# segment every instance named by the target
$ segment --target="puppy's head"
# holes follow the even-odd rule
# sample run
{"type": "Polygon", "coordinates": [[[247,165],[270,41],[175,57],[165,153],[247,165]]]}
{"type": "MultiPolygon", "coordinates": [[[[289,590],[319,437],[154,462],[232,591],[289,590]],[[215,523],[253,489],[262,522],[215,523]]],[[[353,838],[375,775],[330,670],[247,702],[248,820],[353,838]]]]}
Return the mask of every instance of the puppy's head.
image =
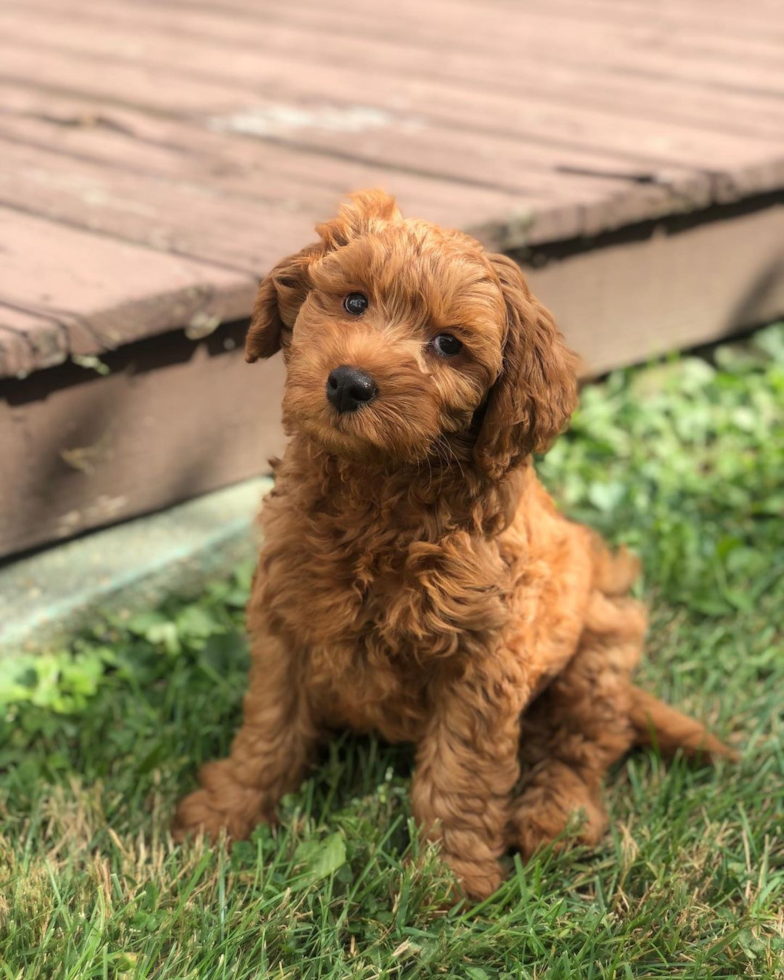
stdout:
{"type": "Polygon", "coordinates": [[[330,452],[347,457],[413,462],[429,456],[443,436],[462,434],[478,466],[496,478],[533,452],[545,449],[565,424],[576,402],[574,364],[548,312],[532,297],[517,265],[507,257],[485,253],[479,243],[460,232],[444,230],[423,221],[402,219],[393,199],[380,191],[357,193],[336,218],[316,228],[321,240],[278,264],[260,286],[246,343],[247,361],[268,357],[283,347],[288,375],[282,410],[288,431],[303,431],[330,452]]]}

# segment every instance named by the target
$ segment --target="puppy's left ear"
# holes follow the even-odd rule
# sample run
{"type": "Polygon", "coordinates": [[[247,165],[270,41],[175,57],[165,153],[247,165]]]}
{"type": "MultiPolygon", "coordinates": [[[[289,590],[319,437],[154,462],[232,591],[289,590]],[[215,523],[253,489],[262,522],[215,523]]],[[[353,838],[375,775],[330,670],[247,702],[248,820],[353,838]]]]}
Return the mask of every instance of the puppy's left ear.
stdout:
{"type": "Polygon", "coordinates": [[[309,267],[312,260],[325,252],[323,243],[317,243],[307,247],[300,252],[284,259],[276,265],[261,283],[255,301],[245,345],[245,357],[247,362],[252,363],[258,359],[271,357],[283,346],[287,346],[295,320],[311,286],[309,272],[309,267]]]}
{"type": "Polygon", "coordinates": [[[531,293],[518,264],[505,255],[490,255],[490,260],[499,278],[505,302],[507,319],[502,372],[490,391],[475,449],[475,457],[480,466],[492,476],[498,478],[523,461],[532,453],[545,451],[565,426],[577,403],[576,357],[567,347],[549,312],[531,293]]]}

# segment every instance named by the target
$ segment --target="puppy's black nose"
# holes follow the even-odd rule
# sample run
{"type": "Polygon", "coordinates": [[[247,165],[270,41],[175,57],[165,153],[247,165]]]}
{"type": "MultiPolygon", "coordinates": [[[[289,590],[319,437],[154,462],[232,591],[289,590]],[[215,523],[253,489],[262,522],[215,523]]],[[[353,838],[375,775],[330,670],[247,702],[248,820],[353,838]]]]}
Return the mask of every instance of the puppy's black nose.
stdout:
{"type": "Polygon", "coordinates": [[[327,382],[327,396],[332,405],[340,412],[355,411],[359,406],[372,400],[377,393],[377,386],[369,375],[354,367],[343,365],[331,370],[327,382]]]}

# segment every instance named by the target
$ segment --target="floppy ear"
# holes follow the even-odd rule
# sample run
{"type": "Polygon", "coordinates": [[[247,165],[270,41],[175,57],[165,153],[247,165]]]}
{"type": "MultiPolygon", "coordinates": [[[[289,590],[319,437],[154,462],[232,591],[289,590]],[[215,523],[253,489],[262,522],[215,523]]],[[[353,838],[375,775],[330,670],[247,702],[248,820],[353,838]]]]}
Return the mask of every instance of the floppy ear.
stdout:
{"type": "Polygon", "coordinates": [[[258,359],[271,357],[283,346],[287,346],[292,328],[310,287],[309,266],[312,259],[325,251],[323,244],[319,243],[307,247],[300,252],[284,259],[276,265],[261,283],[255,301],[245,345],[246,362],[252,363],[258,359]]]}
{"type": "Polygon", "coordinates": [[[490,391],[475,448],[476,461],[496,479],[533,453],[545,451],[566,424],[577,403],[576,357],[566,346],[549,311],[532,296],[519,266],[505,255],[490,255],[490,260],[499,278],[506,305],[507,331],[503,355],[502,373],[490,391]]]}
{"type": "Polygon", "coordinates": [[[394,199],[381,190],[369,190],[352,194],[349,201],[341,206],[336,217],[315,227],[322,240],[281,261],[261,283],[256,299],[246,340],[245,353],[247,362],[270,357],[288,344],[295,320],[311,286],[309,271],[311,263],[325,254],[348,244],[351,240],[380,229],[392,222],[402,220],[394,199]]]}

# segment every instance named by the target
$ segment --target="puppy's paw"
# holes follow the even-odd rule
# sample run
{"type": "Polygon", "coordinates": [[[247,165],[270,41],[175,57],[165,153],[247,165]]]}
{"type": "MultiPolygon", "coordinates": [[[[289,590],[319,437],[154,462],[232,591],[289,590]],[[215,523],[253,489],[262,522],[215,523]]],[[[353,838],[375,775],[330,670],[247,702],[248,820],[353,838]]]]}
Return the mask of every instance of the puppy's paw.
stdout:
{"type": "Polygon", "coordinates": [[[608,819],[601,801],[593,798],[587,787],[575,777],[574,784],[568,787],[534,786],[525,791],[515,805],[511,829],[511,845],[519,849],[524,859],[528,859],[538,850],[555,842],[555,848],[559,849],[573,841],[593,848],[607,831],[608,819]],[[567,834],[572,826],[575,834],[567,834]]]}
{"type": "Polygon", "coordinates": [[[446,854],[444,858],[458,879],[461,888],[467,898],[472,901],[481,901],[493,895],[499,888],[503,880],[503,874],[500,864],[496,861],[480,863],[446,854]]]}
{"type": "Polygon", "coordinates": [[[226,830],[227,836],[234,838],[243,834],[232,833],[237,829],[229,813],[225,812],[211,793],[204,789],[199,789],[182,799],[177,807],[172,825],[172,835],[175,841],[182,842],[187,836],[195,836],[202,833],[214,843],[219,837],[222,831],[226,830]]]}
{"type": "Polygon", "coordinates": [[[262,794],[239,783],[233,779],[225,761],[207,765],[202,769],[201,777],[204,787],[193,792],[181,800],[177,808],[172,826],[172,836],[179,843],[188,836],[203,833],[213,842],[217,840],[223,830],[231,841],[247,838],[255,826],[269,818],[263,806],[262,794]]]}
{"type": "Polygon", "coordinates": [[[173,839],[178,843],[183,842],[188,836],[196,836],[201,832],[213,842],[219,837],[222,824],[219,813],[212,804],[208,793],[201,788],[185,797],[178,803],[172,823],[171,832],[173,839]]]}

